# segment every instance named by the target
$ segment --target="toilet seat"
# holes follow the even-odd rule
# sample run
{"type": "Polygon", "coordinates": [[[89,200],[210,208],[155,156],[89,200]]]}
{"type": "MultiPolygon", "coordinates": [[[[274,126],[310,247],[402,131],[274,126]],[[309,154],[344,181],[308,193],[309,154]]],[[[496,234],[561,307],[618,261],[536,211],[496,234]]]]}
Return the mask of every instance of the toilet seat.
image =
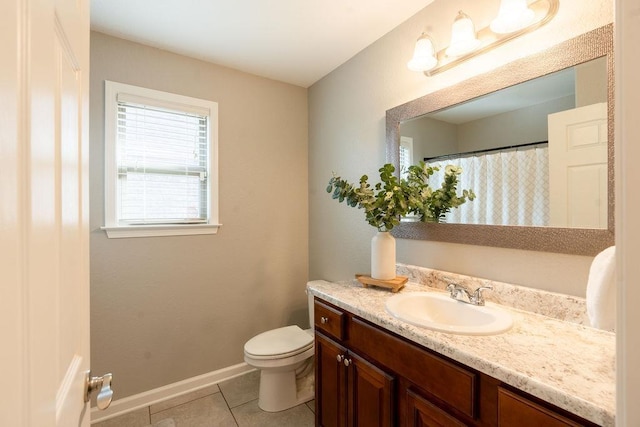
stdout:
{"type": "Polygon", "coordinates": [[[244,347],[245,355],[256,360],[281,359],[297,355],[313,348],[313,335],[301,329],[300,327],[293,325],[264,332],[254,337],[247,342],[244,347]]]}

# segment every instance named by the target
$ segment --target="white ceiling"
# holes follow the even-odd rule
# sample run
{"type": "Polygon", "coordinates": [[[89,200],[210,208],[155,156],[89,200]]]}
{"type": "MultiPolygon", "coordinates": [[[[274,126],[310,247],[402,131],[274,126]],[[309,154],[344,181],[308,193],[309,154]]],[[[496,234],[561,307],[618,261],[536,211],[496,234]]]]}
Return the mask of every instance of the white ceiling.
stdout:
{"type": "Polygon", "coordinates": [[[91,28],[96,31],[204,60],[261,76],[305,87],[311,85],[420,10],[435,0],[91,0],[91,28]]]}
{"type": "Polygon", "coordinates": [[[428,114],[428,117],[454,124],[461,124],[507,112],[547,102],[568,96],[575,96],[575,72],[573,67],[515,85],[440,111],[428,114]]]}

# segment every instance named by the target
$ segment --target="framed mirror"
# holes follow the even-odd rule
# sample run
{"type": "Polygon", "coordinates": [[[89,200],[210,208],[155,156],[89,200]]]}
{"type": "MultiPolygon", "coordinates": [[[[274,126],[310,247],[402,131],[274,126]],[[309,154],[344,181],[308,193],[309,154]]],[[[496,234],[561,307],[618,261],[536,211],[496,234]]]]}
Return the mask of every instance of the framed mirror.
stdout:
{"type": "MultiPolygon", "coordinates": [[[[404,162],[407,144],[413,142],[413,164],[426,158],[430,161],[469,165],[474,176],[480,174],[478,164],[494,161],[495,152],[502,156],[526,156],[544,160],[541,165],[525,165],[523,170],[528,171],[524,180],[544,178],[546,184],[536,215],[529,215],[530,207],[521,208],[505,195],[513,180],[496,183],[493,174],[481,185],[475,183],[471,188],[478,194],[472,209],[485,210],[489,213],[459,215],[448,219],[447,223],[425,223],[404,221],[392,231],[395,237],[583,255],[594,255],[614,243],[614,220],[613,27],[608,25],[560,44],[548,50],[510,63],[495,70],[388,110],[386,116],[387,159],[400,171],[400,150],[402,145],[404,162]],[[559,164],[558,147],[575,145],[581,149],[599,141],[599,167],[591,163],[580,168],[559,164]],[[601,123],[591,128],[583,127],[583,118],[573,119],[574,124],[563,124],[575,111],[599,108],[601,123]],[[599,187],[599,200],[584,202],[585,206],[596,205],[592,213],[585,214],[586,208],[574,204],[586,195],[592,198],[595,187],[599,187]],[[558,140],[559,136],[569,133],[566,126],[574,126],[581,142],[558,140]],[[499,196],[484,193],[487,186],[495,186],[499,196]],[[539,118],[534,115],[533,110],[543,110],[539,118]],[[486,133],[492,128],[500,129],[494,134],[486,133]],[[515,211],[513,215],[499,213],[507,210],[515,211]],[[510,126],[515,132],[507,133],[510,126]]],[[[511,188],[522,199],[523,190],[511,188]]],[[[468,188],[462,181],[459,189],[468,188]]]]}

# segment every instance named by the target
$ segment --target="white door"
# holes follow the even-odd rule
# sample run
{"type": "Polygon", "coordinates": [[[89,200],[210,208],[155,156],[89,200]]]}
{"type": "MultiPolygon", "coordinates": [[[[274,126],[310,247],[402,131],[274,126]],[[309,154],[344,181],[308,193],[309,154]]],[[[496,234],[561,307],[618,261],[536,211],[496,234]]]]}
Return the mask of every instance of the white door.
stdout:
{"type": "Polygon", "coordinates": [[[607,170],[607,103],[599,103],[549,115],[548,120],[549,142],[549,178],[550,206],[550,225],[557,227],[607,228],[608,187],[607,170]]]}
{"type": "Polygon", "coordinates": [[[0,426],[89,426],[89,410],[84,401],[84,376],[89,367],[89,270],[88,179],[89,0],[3,0],[0,37],[0,194],[0,329],[2,342],[0,408],[0,426]]]}

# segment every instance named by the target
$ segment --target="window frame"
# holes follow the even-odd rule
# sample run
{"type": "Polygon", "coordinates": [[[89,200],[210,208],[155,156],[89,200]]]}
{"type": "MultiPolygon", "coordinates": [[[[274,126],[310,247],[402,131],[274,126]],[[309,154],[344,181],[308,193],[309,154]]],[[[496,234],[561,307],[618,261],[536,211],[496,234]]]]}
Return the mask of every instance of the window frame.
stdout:
{"type": "Polygon", "coordinates": [[[104,132],[105,142],[105,224],[101,229],[111,238],[147,237],[189,235],[216,234],[221,225],[219,221],[218,150],[218,103],[211,101],[105,80],[105,127],[104,132]],[[204,110],[208,111],[208,217],[206,222],[194,224],[145,224],[133,225],[120,223],[117,216],[118,208],[117,192],[118,184],[117,143],[117,104],[118,94],[128,95],[149,100],[151,105],[162,105],[177,111],[204,110]]]}

